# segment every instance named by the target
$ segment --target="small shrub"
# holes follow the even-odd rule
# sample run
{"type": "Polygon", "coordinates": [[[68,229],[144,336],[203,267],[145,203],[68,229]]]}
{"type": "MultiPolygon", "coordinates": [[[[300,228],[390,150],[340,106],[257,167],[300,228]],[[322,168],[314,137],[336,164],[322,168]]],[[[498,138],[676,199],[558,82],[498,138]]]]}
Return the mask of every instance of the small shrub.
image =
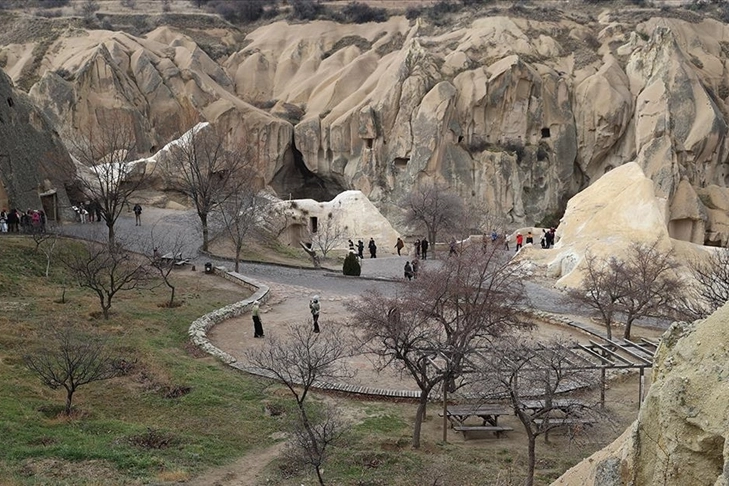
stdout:
{"type": "Polygon", "coordinates": [[[343,264],[343,274],[351,276],[361,276],[361,266],[358,258],[353,252],[349,252],[346,257],[343,264]]]}
{"type": "Polygon", "coordinates": [[[407,19],[412,20],[420,17],[423,13],[423,7],[421,6],[408,6],[406,10],[405,15],[407,19]]]}
{"type": "Polygon", "coordinates": [[[314,20],[323,10],[321,5],[318,0],[291,0],[292,14],[292,18],[299,20],[314,20]]]}
{"type": "Polygon", "coordinates": [[[383,8],[373,8],[366,4],[359,2],[351,2],[342,9],[342,13],[347,22],[356,23],[379,22],[385,22],[388,18],[387,10],[383,8]]]}
{"type": "Polygon", "coordinates": [[[148,428],[146,432],[129,438],[130,443],[135,446],[146,449],[164,449],[174,444],[175,440],[172,436],[156,429],[148,428]]]}
{"type": "Polygon", "coordinates": [[[121,6],[130,9],[135,9],[136,7],[136,0],[120,0],[120,2],[121,6]]]}
{"type": "Polygon", "coordinates": [[[38,0],[37,5],[38,7],[47,9],[64,7],[69,5],[69,0],[38,0]]]}

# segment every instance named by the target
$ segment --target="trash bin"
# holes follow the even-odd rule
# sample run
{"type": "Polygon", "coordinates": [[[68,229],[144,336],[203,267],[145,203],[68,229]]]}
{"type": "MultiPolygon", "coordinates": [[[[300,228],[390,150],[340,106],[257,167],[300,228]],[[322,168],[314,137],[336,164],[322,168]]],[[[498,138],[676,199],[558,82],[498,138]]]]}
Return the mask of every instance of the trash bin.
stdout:
{"type": "Polygon", "coordinates": [[[208,262],[204,264],[205,272],[206,273],[211,273],[213,272],[213,268],[212,263],[208,262]]]}

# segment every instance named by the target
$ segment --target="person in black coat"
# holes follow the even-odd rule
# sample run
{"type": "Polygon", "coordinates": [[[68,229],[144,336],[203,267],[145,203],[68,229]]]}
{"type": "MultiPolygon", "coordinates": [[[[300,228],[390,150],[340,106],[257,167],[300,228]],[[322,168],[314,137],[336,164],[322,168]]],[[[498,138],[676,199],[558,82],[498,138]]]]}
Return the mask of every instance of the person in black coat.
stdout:
{"type": "Polygon", "coordinates": [[[362,240],[358,240],[357,247],[358,252],[358,256],[361,260],[362,259],[364,258],[363,254],[364,246],[364,242],[363,244],[362,240]]]}
{"type": "Polygon", "coordinates": [[[424,237],[422,241],[421,239],[421,252],[422,258],[423,260],[427,259],[427,252],[429,247],[429,243],[427,239],[425,238],[424,237]]]}
{"type": "Polygon", "coordinates": [[[376,258],[376,255],[377,247],[373,238],[371,238],[369,242],[368,247],[370,253],[370,257],[372,258],[376,258]]]}

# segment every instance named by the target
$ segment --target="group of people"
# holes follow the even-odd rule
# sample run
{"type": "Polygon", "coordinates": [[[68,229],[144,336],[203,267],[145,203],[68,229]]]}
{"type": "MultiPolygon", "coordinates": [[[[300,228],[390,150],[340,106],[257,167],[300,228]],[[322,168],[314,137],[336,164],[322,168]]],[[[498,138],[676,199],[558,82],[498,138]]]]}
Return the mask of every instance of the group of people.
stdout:
{"type": "MultiPolygon", "coordinates": [[[[264,334],[262,322],[260,316],[260,300],[253,301],[252,310],[252,318],[254,326],[254,338],[263,338],[264,334]]],[[[319,320],[320,308],[321,308],[318,295],[314,295],[309,303],[309,309],[312,316],[313,326],[313,333],[320,333],[319,320]]]]}
{"type": "MultiPolygon", "coordinates": [[[[358,240],[356,246],[350,238],[348,241],[349,247],[349,251],[356,254],[359,259],[364,259],[364,244],[362,240],[358,240]]],[[[368,245],[368,249],[370,254],[370,258],[377,258],[377,246],[374,239],[370,238],[368,245]]]]}
{"type": "Polygon", "coordinates": [[[72,210],[76,213],[77,219],[80,223],[94,222],[98,222],[102,221],[102,215],[101,206],[98,201],[91,201],[87,203],[83,202],[72,206],[72,210]]]}
{"type": "Polygon", "coordinates": [[[14,208],[9,211],[3,208],[0,212],[0,232],[5,233],[24,233],[28,234],[37,233],[45,233],[47,219],[44,210],[35,210],[29,209],[24,213],[14,208]]]}

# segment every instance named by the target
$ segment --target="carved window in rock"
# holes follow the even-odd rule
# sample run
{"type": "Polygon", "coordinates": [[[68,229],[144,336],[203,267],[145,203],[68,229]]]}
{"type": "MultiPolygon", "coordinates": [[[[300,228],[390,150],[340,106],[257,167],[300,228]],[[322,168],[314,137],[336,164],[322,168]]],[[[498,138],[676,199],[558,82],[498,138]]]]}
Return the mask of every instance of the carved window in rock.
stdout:
{"type": "Polygon", "coordinates": [[[317,233],[318,229],[318,218],[316,217],[310,217],[310,225],[312,234],[313,234],[317,233]]]}
{"type": "Polygon", "coordinates": [[[550,128],[546,127],[541,129],[541,134],[542,138],[550,138],[551,134],[550,132],[550,128]]]}

